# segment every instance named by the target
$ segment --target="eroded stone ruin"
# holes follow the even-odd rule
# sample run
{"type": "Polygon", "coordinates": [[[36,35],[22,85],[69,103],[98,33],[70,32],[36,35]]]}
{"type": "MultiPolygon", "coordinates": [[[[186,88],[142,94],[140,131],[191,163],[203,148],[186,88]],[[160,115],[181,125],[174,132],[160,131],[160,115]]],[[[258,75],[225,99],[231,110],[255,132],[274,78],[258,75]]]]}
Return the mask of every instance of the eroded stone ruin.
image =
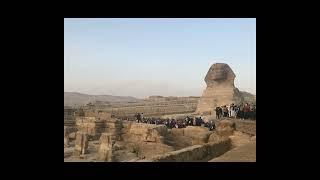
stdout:
{"type": "Polygon", "coordinates": [[[114,161],[113,158],[113,149],[114,141],[112,139],[112,134],[110,133],[102,133],[99,141],[100,145],[99,147],[97,156],[97,160],[110,162],[114,161]]]}
{"type": "Polygon", "coordinates": [[[133,121],[121,121],[115,118],[111,118],[111,115],[107,113],[96,112],[92,111],[82,113],[82,116],[76,117],[76,119],[90,119],[90,121],[85,121],[84,124],[80,123],[76,123],[77,130],[75,139],[71,139],[68,127],[65,126],[65,161],[88,161],[123,162],[127,161],[132,162],[149,161],[153,162],[172,161],[208,161],[232,149],[250,141],[251,137],[255,135],[255,123],[242,121],[228,120],[216,121],[216,130],[210,132],[208,128],[197,126],[188,126],[185,128],[177,128],[169,129],[164,125],[137,123],[133,121]],[[95,121],[99,122],[98,128],[95,121]],[[105,129],[103,133],[101,129],[105,129]]]}
{"type": "Polygon", "coordinates": [[[78,131],[76,134],[75,144],[74,151],[74,156],[81,156],[88,153],[88,134],[86,132],[78,131]]]}
{"type": "Polygon", "coordinates": [[[243,98],[240,92],[234,85],[235,74],[229,66],[229,65],[222,63],[217,63],[212,65],[206,75],[205,80],[207,86],[203,93],[197,106],[196,112],[200,114],[214,114],[213,110],[218,106],[229,105],[232,103],[239,104],[243,102],[243,98]]]}

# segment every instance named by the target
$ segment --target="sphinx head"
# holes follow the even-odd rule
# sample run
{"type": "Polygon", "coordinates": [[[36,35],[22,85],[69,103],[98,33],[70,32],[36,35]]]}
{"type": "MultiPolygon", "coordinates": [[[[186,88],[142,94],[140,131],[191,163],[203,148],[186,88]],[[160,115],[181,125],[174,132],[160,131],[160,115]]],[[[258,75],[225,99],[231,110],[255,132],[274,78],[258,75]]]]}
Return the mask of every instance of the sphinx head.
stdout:
{"type": "Polygon", "coordinates": [[[232,70],[227,64],[223,63],[216,63],[211,66],[205,78],[205,83],[206,81],[207,85],[213,85],[211,84],[221,83],[227,81],[232,81],[232,84],[235,77],[235,75],[232,70]]]}

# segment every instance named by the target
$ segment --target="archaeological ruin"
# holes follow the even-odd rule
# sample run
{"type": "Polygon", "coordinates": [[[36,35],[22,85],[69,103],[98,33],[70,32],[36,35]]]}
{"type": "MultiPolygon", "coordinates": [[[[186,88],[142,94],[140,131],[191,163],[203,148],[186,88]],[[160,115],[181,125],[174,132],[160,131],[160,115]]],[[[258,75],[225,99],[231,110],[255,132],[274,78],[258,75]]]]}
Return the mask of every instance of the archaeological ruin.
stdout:
{"type": "Polygon", "coordinates": [[[211,66],[205,78],[205,83],[206,81],[207,86],[202,95],[198,104],[196,112],[200,114],[214,114],[213,110],[218,106],[228,105],[233,103],[238,104],[242,103],[244,100],[240,92],[234,85],[235,74],[229,66],[229,65],[222,63],[216,63],[211,66]]]}
{"type": "Polygon", "coordinates": [[[207,86],[201,97],[174,97],[152,96],[138,102],[119,102],[113,103],[93,102],[87,105],[79,107],[64,107],[64,162],[256,162],[256,120],[245,119],[247,120],[228,117],[224,117],[220,119],[216,119],[214,108],[217,106],[228,105],[232,103],[238,104],[247,102],[243,95],[234,85],[235,74],[227,64],[217,63],[211,66],[205,78],[207,86]],[[171,120],[184,122],[188,118],[195,119],[201,117],[204,121],[199,125],[194,124],[181,127],[170,127],[163,123],[171,120]],[[137,122],[136,113],[143,113],[142,119],[159,119],[159,121],[142,121],[137,122]],[[216,126],[213,130],[205,126],[208,122],[216,126]]]}

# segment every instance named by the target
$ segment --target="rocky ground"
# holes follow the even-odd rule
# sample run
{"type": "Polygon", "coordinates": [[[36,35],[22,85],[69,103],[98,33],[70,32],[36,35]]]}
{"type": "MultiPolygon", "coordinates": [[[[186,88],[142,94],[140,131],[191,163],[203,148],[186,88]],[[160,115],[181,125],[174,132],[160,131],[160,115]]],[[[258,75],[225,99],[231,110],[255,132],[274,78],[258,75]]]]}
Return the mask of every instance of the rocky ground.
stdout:
{"type": "MultiPolygon", "coordinates": [[[[165,139],[164,144],[157,144],[150,142],[137,142],[144,150],[140,152],[137,152],[133,149],[126,143],[119,141],[115,144],[114,161],[119,162],[132,162],[153,156],[163,153],[168,152],[168,147],[172,147],[170,151],[174,151],[191,146],[195,143],[196,144],[204,144],[199,141],[194,141],[198,139],[189,140],[194,136],[200,137],[201,133],[199,131],[198,135],[195,130],[192,130],[197,127],[190,127],[186,129],[174,129],[168,130],[168,133],[165,139]],[[161,148],[164,148],[162,153],[161,148]]],[[[255,136],[236,130],[230,135],[228,135],[231,140],[232,149],[224,154],[217,158],[212,159],[208,162],[220,162],[218,161],[227,162],[244,162],[242,161],[251,162],[256,162],[256,143],[255,136]]],[[[74,139],[72,139],[69,144],[69,147],[64,147],[64,162],[97,162],[97,151],[99,144],[99,140],[93,141],[89,141],[88,152],[84,157],[76,157],[72,156],[74,149],[74,139]]],[[[205,116],[202,118],[209,120],[214,120],[218,126],[221,120],[217,120],[212,116],[205,116]]],[[[183,116],[183,114],[170,115],[173,116],[183,116]]],[[[193,114],[187,114],[191,116],[193,114]]],[[[254,127],[255,130],[255,124],[254,127]]]]}
{"type": "Polygon", "coordinates": [[[235,148],[218,157],[211,160],[208,162],[256,162],[256,141],[252,141],[245,144],[235,148]]]}

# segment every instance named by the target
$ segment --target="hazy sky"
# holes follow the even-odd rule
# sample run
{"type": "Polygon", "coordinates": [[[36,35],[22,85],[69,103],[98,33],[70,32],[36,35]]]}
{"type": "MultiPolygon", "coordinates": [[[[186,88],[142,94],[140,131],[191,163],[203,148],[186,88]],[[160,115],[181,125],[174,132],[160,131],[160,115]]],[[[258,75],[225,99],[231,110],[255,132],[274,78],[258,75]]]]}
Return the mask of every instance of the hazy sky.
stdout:
{"type": "Polygon", "coordinates": [[[218,62],[227,63],[236,74],[235,85],[241,90],[256,94],[256,19],[213,19],[209,18],[199,19],[150,19],[116,19],[64,19],[64,92],[77,92],[91,94],[100,94],[138,97],[142,98],[152,95],[175,96],[201,96],[202,92],[206,86],[204,78],[211,65],[218,62]]]}

